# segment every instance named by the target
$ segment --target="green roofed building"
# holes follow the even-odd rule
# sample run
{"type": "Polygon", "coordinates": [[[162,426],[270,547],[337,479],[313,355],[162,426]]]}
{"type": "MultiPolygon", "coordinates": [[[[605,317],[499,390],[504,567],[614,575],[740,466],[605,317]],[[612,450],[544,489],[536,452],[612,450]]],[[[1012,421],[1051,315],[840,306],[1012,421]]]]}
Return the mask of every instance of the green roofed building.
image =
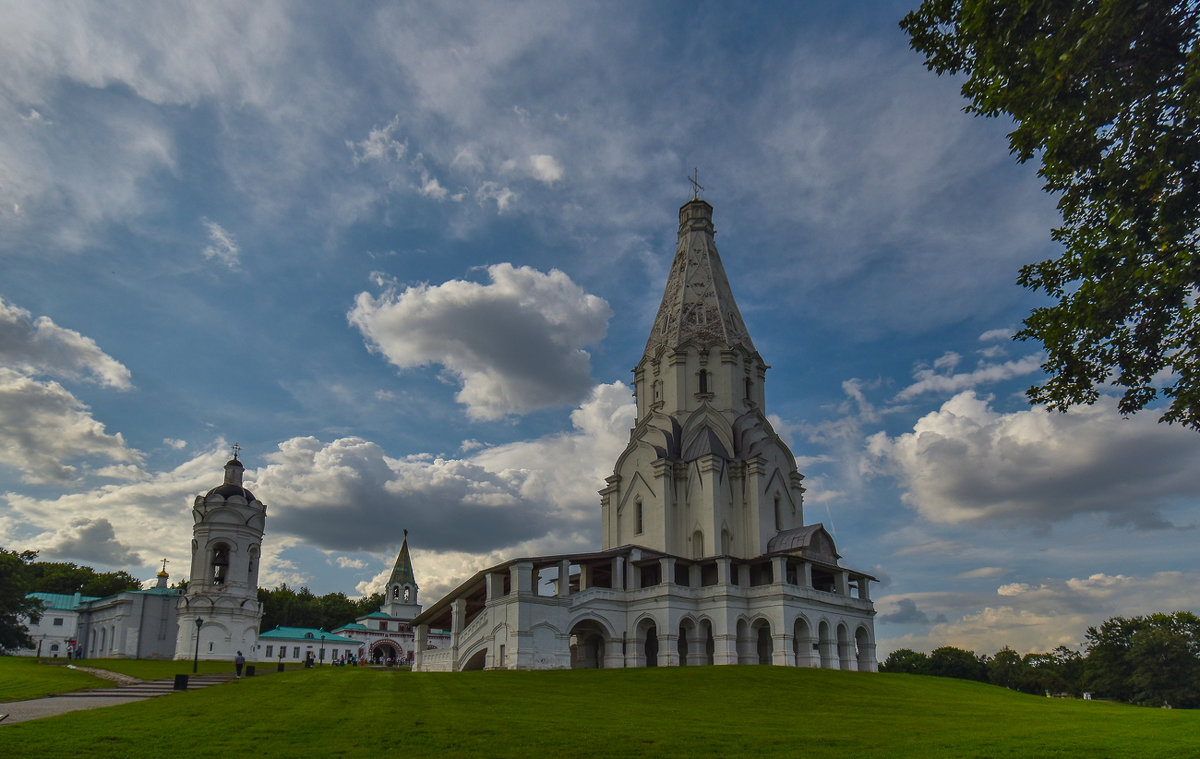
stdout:
{"type": "Polygon", "coordinates": [[[329,663],[343,661],[352,656],[358,656],[359,642],[333,632],[320,629],[299,627],[277,627],[272,630],[258,634],[257,659],[262,662],[274,661],[285,662],[303,661],[310,659],[314,662],[329,663]]]}

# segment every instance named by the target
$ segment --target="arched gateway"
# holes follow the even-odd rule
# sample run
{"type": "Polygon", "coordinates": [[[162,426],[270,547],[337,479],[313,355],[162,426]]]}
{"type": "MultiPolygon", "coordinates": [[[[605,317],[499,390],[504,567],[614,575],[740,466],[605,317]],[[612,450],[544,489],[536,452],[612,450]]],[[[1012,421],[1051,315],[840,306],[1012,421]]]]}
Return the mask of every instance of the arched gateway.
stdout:
{"type": "Polygon", "coordinates": [[[721,665],[741,663],[875,670],[871,575],[842,565],[832,536],[822,525],[804,523],[804,487],[792,453],[773,428],[766,411],[766,364],[757,351],[735,301],[715,244],[711,205],[695,196],[679,210],[678,244],[660,305],[634,376],[636,418],[628,443],[601,492],[602,550],[592,553],[515,559],[479,572],[414,619],[417,670],[459,670],[466,665],[525,669],[536,668],[721,665]],[[437,630],[449,631],[449,646],[428,652],[426,643],[437,630]],[[481,663],[472,658],[482,650],[494,652],[481,663]]]}

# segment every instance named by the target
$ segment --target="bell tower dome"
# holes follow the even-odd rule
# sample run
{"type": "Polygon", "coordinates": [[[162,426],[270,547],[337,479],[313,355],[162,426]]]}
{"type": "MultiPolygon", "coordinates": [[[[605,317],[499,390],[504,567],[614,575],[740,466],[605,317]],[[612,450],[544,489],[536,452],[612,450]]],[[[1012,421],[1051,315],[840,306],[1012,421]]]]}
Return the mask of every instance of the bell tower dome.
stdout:
{"type": "Polygon", "coordinates": [[[176,659],[232,659],[238,650],[253,661],[262,611],[257,595],[259,567],[266,508],[243,484],[244,467],[238,456],[240,447],[235,444],[233,458],[226,462],[222,484],[195,498],[192,511],[194,523],[191,550],[191,566],[186,593],[179,601],[179,626],[176,649],[176,659]]]}

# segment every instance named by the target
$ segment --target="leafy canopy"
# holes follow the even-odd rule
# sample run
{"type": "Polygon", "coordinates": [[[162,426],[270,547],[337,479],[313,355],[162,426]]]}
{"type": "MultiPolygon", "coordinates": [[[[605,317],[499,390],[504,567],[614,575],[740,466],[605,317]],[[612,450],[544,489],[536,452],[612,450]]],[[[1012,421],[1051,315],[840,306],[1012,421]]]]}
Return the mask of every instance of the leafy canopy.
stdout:
{"type": "Polygon", "coordinates": [[[34,591],[32,574],[30,566],[37,554],[33,551],[11,551],[0,548],[0,652],[33,646],[25,621],[38,622],[41,617],[42,603],[37,599],[29,598],[27,594],[34,591]]]}
{"type": "Polygon", "coordinates": [[[900,22],[931,71],[966,75],[961,92],[970,101],[966,112],[990,116],[1009,115],[1017,126],[1009,135],[1011,149],[1021,163],[1039,157],[1046,190],[1058,195],[1063,224],[1052,233],[1065,247],[1061,257],[1022,267],[1017,282],[1058,302],[1031,312],[1017,338],[1040,340],[1046,349],[1047,382],[1028,391],[1029,400],[1061,411],[1097,400],[1100,388],[1111,382],[1124,390],[1118,406],[1123,415],[1142,410],[1162,393],[1171,403],[1159,421],[1178,422],[1200,431],[1200,51],[1200,1],[1184,0],[927,0],[900,22]]]}

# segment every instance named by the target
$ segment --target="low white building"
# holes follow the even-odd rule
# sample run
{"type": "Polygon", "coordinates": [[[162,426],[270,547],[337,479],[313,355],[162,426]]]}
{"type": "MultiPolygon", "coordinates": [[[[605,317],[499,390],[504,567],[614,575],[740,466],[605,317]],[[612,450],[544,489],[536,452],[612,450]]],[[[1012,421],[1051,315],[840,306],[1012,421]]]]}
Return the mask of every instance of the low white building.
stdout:
{"type": "Polygon", "coordinates": [[[247,659],[265,664],[272,662],[287,663],[302,662],[310,659],[315,663],[332,663],[348,657],[358,655],[359,645],[358,641],[321,629],[278,626],[272,630],[259,634],[253,658],[250,651],[243,652],[247,659]]]}
{"type": "Polygon", "coordinates": [[[680,209],[677,249],[660,307],[633,381],[638,414],[628,442],[601,494],[602,546],[596,553],[514,559],[476,574],[413,620],[416,631],[414,670],[429,671],[502,668],[624,667],[756,663],[875,671],[875,639],[869,574],[842,566],[832,537],[822,525],[803,522],[803,480],[790,450],[773,429],[765,411],[765,363],[756,350],[737,307],[715,245],[711,205],[695,197],[680,209]],[[434,629],[450,629],[449,647],[429,651],[426,646],[434,629]]]}
{"type": "Polygon", "coordinates": [[[34,644],[31,648],[16,649],[16,655],[55,658],[64,658],[72,655],[79,640],[79,607],[82,602],[98,600],[98,597],[83,596],[79,593],[71,594],[43,593],[37,592],[28,594],[28,598],[34,598],[42,602],[43,614],[37,623],[30,622],[27,618],[23,620],[34,644]]]}

